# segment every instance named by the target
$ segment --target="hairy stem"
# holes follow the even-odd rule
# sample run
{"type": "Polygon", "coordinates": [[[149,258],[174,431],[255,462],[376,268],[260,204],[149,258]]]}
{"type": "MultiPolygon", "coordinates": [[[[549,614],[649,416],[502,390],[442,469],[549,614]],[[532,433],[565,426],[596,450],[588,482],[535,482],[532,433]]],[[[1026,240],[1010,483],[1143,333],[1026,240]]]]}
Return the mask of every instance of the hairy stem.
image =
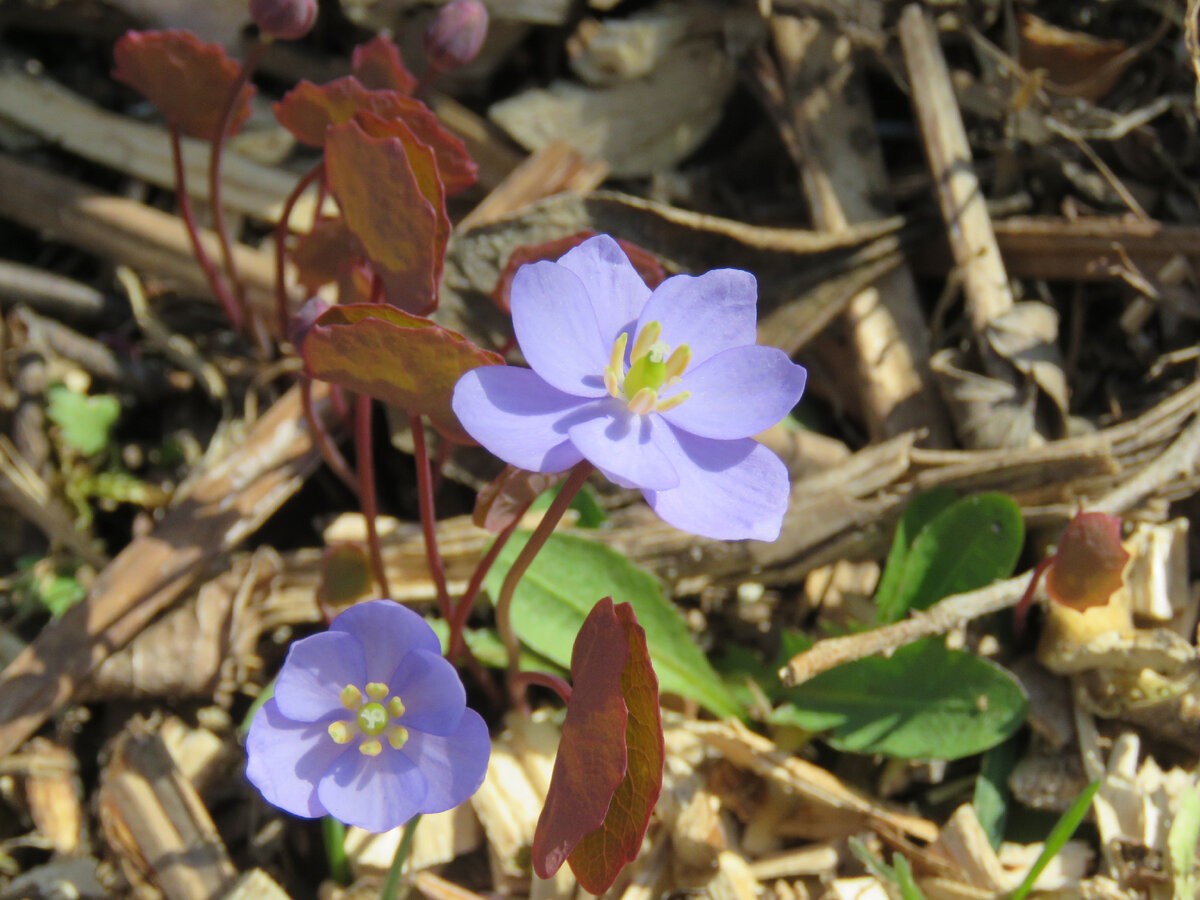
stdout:
{"type": "Polygon", "coordinates": [[[367,395],[361,394],[357,397],[355,416],[355,433],[360,504],[365,519],[369,549],[376,582],[379,586],[382,596],[391,597],[376,523],[377,504],[372,443],[372,429],[371,425],[372,399],[367,395]]]}
{"type": "Polygon", "coordinates": [[[424,427],[419,415],[409,413],[410,430],[413,440],[417,479],[419,511],[428,566],[436,589],[439,611],[443,618],[449,622],[451,618],[451,602],[447,587],[444,564],[438,547],[433,480],[424,427]]]}
{"type": "Polygon", "coordinates": [[[242,310],[231,295],[222,280],[213,262],[202,245],[186,183],[186,176],[183,163],[181,142],[178,130],[172,126],[169,131],[179,207],[195,257],[203,272],[210,288],[222,307],[232,328],[240,332],[243,322],[242,310]]]}
{"type": "Polygon", "coordinates": [[[221,247],[225,268],[239,311],[245,316],[245,293],[232,250],[221,197],[221,165],[225,141],[234,110],[252,72],[262,57],[266,44],[259,39],[251,48],[240,69],[225,103],[211,149],[209,171],[209,195],[214,227],[221,247]]]}
{"type": "Polygon", "coordinates": [[[516,587],[536,555],[542,548],[592,470],[592,465],[585,461],[575,466],[561,489],[507,573],[498,597],[496,607],[496,623],[508,655],[509,690],[515,705],[524,708],[524,686],[517,678],[519,670],[519,643],[511,623],[511,607],[516,587]]]}
{"type": "MultiPolygon", "coordinates": [[[[290,318],[289,300],[285,280],[285,257],[290,218],[295,206],[306,189],[316,180],[324,177],[324,165],[322,161],[299,179],[286,201],[275,229],[274,239],[275,247],[276,308],[281,338],[287,338],[290,318]]],[[[296,346],[295,351],[299,354],[300,348],[296,346]]]]}

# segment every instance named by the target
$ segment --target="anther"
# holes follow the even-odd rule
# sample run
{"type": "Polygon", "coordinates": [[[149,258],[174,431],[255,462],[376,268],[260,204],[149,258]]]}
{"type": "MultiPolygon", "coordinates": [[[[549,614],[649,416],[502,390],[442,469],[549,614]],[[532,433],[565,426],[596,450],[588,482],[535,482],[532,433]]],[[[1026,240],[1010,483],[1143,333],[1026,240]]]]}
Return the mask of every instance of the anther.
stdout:
{"type": "Polygon", "coordinates": [[[341,704],[348,709],[356,709],[362,704],[363,698],[362,692],[355,685],[346,685],[340,693],[341,704]]]}
{"type": "Polygon", "coordinates": [[[380,740],[372,740],[364,741],[359,747],[359,752],[366,756],[373,757],[378,756],[382,751],[382,745],[380,740]]]}
{"type": "Polygon", "coordinates": [[[375,682],[366,684],[366,693],[373,701],[379,701],[388,696],[389,689],[386,684],[375,682]]]}
{"type": "Polygon", "coordinates": [[[624,371],[624,357],[629,335],[627,332],[622,332],[617,338],[613,345],[610,357],[609,367],[619,379],[624,371]]]}
{"type": "Polygon", "coordinates": [[[658,321],[647,322],[638,335],[634,343],[631,355],[631,361],[636,361],[650,352],[652,346],[658,343],[662,330],[662,325],[658,321]]]}
{"type": "Polygon", "coordinates": [[[628,403],[628,408],[633,412],[640,415],[644,415],[654,409],[657,401],[657,395],[656,391],[650,388],[642,388],[628,403]]]}
{"type": "Polygon", "coordinates": [[[392,718],[397,718],[403,715],[405,711],[405,706],[399,696],[394,696],[389,701],[387,705],[387,711],[392,718]]]}
{"type": "Polygon", "coordinates": [[[677,407],[687,400],[690,396],[690,392],[683,391],[658,403],[655,407],[655,411],[660,412],[668,411],[677,407]]]}
{"type": "Polygon", "coordinates": [[[690,362],[691,354],[690,348],[686,345],[680,345],[671,354],[667,360],[665,366],[665,374],[668,381],[672,379],[677,378],[683,374],[690,362]]]}
{"type": "Polygon", "coordinates": [[[328,732],[332,740],[337,744],[344,744],[350,742],[352,735],[349,725],[343,721],[335,721],[328,726],[328,732]]]}
{"type": "Polygon", "coordinates": [[[388,743],[394,749],[398,750],[402,748],[407,741],[409,736],[408,731],[404,726],[396,726],[389,730],[387,734],[388,743]]]}

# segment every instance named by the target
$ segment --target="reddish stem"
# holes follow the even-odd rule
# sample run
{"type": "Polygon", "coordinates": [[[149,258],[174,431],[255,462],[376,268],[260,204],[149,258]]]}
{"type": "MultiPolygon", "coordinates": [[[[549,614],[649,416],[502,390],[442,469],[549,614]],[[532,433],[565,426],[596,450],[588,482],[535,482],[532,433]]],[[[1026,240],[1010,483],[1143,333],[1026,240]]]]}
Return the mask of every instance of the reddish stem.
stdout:
{"type": "Polygon", "coordinates": [[[368,395],[362,394],[357,397],[355,413],[355,434],[360,505],[365,519],[369,550],[376,581],[383,597],[390,597],[390,589],[388,584],[376,522],[377,510],[371,424],[372,401],[368,395]]]}
{"type": "Polygon", "coordinates": [[[451,662],[455,662],[464,645],[462,637],[466,622],[475,601],[482,587],[485,578],[500,553],[520,524],[523,516],[532,504],[532,499],[515,513],[511,522],[500,532],[478,564],[466,589],[455,606],[449,622],[449,647],[446,655],[451,662]]]}
{"type": "Polygon", "coordinates": [[[433,465],[433,490],[435,494],[440,490],[441,484],[443,479],[444,469],[453,449],[453,443],[443,438],[439,443],[433,465]]]}
{"type": "Polygon", "coordinates": [[[428,564],[437,594],[439,612],[448,623],[451,618],[451,602],[447,587],[444,565],[438,546],[433,481],[423,423],[419,415],[409,413],[410,430],[413,439],[418,491],[419,512],[428,564]]]}
{"type": "Polygon", "coordinates": [[[517,585],[536,555],[545,544],[594,467],[589,462],[584,461],[576,465],[506,575],[496,603],[496,623],[508,655],[508,670],[510,694],[515,705],[520,708],[525,708],[524,692],[516,677],[519,671],[519,643],[511,623],[511,606],[517,585]]]}
{"type": "MultiPolygon", "coordinates": [[[[290,305],[285,280],[285,257],[290,218],[295,206],[306,189],[318,178],[323,178],[324,168],[323,160],[299,179],[286,201],[279,220],[276,225],[274,238],[275,245],[276,308],[281,338],[287,338],[290,319],[290,305]]],[[[297,346],[296,353],[301,350],[297,346]]]]}
{"type": "Polygon", "coordinates": [[[245,315],[245,291],[236,264],[225,218],[221,196],[221,165],[225,141],[234,110],[242,91],[246,85],[252,72],[262,57],[266,44],[258,39],[250,50],[240,69],[223,108],[216,135],[212,143],[209,170],[209,197],[214,225],[223,255],[225,270],[232,288],[240,312],[245,315]]]}
{"type": "Polygon", "coordinates": [[[314,443],[327,465],[349,488],[357,496],[359,492],[359,484],[347,461],[332,440],[329,432],[315,412],[312,394],[312,380],[302,375],[300,382],[302,409],[313,437],[314,443]]]}
{"type": "Polygon", "coordinates": [[[533,671],[518,672],[516,678],[521,685],[537,684],[549,688],[557,693],[565,703],[569,703],[572,695],[572,687],[561,677],[547,672],[533,671]]]}
{"type": "Polygon", "coordinates": [[[210,288],[222,307],[232,328],[236,331],[240,331],[243,323],[242,311],[228,291],[211,259],[202,245],[186,184],[186,176],[183,163],[181,142],[178,130],[173,125],[169,131],[179,207],[195,257],[203,272],[210,288]]]}
{"type": "Polygon", "coordinates": [[[1014,610],[1014,634],[1018,640],[1022,638],[1024,634],[1028,610],[1033,598],[1035,590],[1044,572],[1056,558],[1054,554],[1040,561],[1034,569],[1028,586],[1024,594],[1014,610]]]}

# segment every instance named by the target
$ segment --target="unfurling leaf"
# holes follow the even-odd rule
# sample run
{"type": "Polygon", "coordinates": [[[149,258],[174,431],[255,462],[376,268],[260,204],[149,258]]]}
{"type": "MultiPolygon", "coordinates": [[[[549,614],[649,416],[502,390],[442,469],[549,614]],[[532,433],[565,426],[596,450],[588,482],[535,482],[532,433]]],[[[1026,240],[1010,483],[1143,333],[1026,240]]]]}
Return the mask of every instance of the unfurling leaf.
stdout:
{"type": "MultiPolygon", "coordinates": [[[[137,90],[165,115],[169,125],[188,135],[210,141],[218,136],[222,112],[241,68],[219,44],[203,42],[189,32],[168,30],[162,31],[128,32],[117,41],[114,48],[115,67],[112,74],[115,79],[137,90]]],[[[235,134],[250,114],[250,101],[254,93],[253,85],[245,85],[240,91],[228,123],[228,134],[235,134]]]]}
{"type": "Polygon", "coordinates": [[[449,440],[470,443],[449,406],[454,385],[464,372],[481,365],[494,365],[503,362],[498,355],[480,348],[459,334],[385,304],[335,305],[319,318],[306,337],[302,350],[309,375],[371,396],[415,414],[428,416],[434,427],[449,440]]]}
{"type": "Polygon", "coordinates": [[[566,858],[583,889],[598,896],[608,889],[624,866],[636,857],[661,789],[664,754],[663,736],[656,678],[647,649],[645,635],[628,603],[615,605],[606,597],[592,609],[579,633],[572,658],[573,689],[545,808],[535,831],[532,852],[534,868],[540,877],[550,878],[566,858]],[[620,761],[620,777],[613,782],[613,763],[620,761]]]}
{"type": "Polygon", "coordinates": [[[1079,511],[1066,527],[1046,572],[1046,590],[1052,600],[1077,609],[1105,605],[1123,582],[1123,570],[1130,556],[1121,543],[1121,521],[1118,517],[1099,512],[1087,513],[1079,511]]]}
{"type": "Polygon", "coordinates": [[[393,41],[385,34],[381,33],[371,40],[356,47],[352,54],[352,73],[367,90],[393,90],[405,95],[411,95],[416,87],[417,79],[405,66],[399,50],[393,41]]]}
{"type": "Polygon", "coordinates": [[[325,162],[329,186],[342,210],[347,227],[358,237],[384,284],[388,301],[409,312],[424,313],[434,308],[449,228],[443,197],[438,190],[432,152],[413,137],[399,121],[388,123],[394,133],[407,132],[407,140],[398,136],[374,137],[355,121],[331,127],[327,134],[325,162]]]}
{"type": "Polygon", "coordinates": [[[316,147],[324,146],[331,127],[350,122],[361,112],[369,112],[385,120],[400,119],[419,140],[430,147],[437,161],[438,171],[447,195],[457,193],[475,182],[478,170],[461,141],[443,127],[435,114],[420,101],[394,90],[369,90],[353,76],[346,76],[320,86],[303,80],[272,107],[279,122],[301,142],[316,147]]]}

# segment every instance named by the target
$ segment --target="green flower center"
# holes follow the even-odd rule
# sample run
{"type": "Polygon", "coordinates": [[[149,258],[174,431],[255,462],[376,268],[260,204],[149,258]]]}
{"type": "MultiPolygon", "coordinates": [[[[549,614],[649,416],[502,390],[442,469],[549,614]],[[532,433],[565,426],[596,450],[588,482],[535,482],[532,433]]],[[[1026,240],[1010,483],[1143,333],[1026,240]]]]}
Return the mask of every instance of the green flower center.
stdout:
{"type": "Polygon", "coordinates": [[[397,695],[388,699],[389,689],[385,684],[372,682],[367,684],[364,691],[352,684],[345,686],[340,693],[341,702],[346,709],[354,713],[352,720],[337,720],[328,726],[328,733],[336,744],[348,744],[356,738],[360,739],[357,750],[367,756],[377,756],[382,752],[384,743],[378,738],[385,734],[387,745],[398,750],[408,741],[408,730],[397,722],[405,713],[404,704],[397,695]]]}
{"type": "Polygon", "coordinates": [[[687,345],[680,345],[673,350],[660,340],[662,329],[660,322],[653,321],[646,324],[636,338],[630,355],[631,361],[627,372],[624,363],[625,352],[629,336],[627,332],[622,332],[614,343],[609,363],[604,372],[604,381],[610,395],[625,402],[630,410],[643,415],[652,411],[661,412],[674,408],[688,399],[690,393],[685,391],[663,400],[658,399],[662,390],[677,383],[690,362],[691,352],[687,345]]]}

